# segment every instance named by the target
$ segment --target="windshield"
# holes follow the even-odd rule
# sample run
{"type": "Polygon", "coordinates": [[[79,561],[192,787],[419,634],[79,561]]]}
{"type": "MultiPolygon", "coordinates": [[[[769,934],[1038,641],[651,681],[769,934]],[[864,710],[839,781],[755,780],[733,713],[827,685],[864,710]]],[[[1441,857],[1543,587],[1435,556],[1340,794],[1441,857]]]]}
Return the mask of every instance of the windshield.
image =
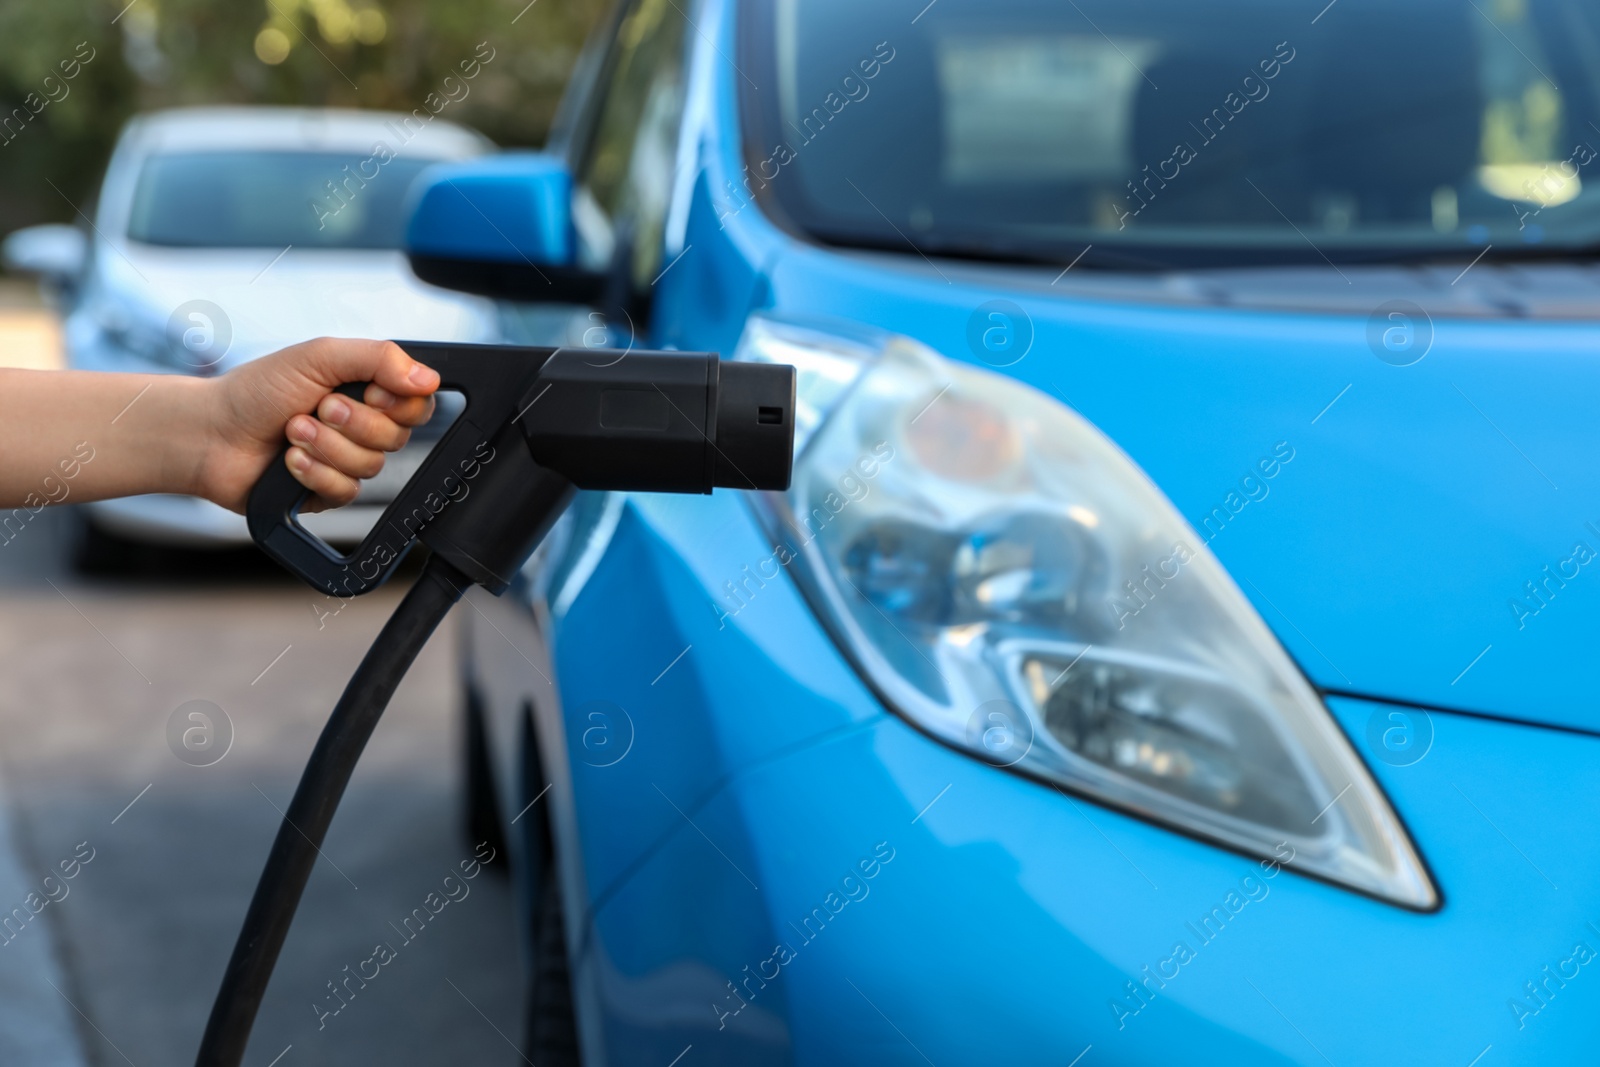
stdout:
{"type": "Polygon", "coordinates": [[[830,243],[1067,264],[1089,248],[1085,266],[1141,268],[1434,259],[1557,253],[1600,243],[1600,6],[1572,0],[1354,0],[1291,5],[1244,0],[1205,5],[1171,0],[936,0],[917,13],[849,0],[751,0],[744,56],[766,91],[745,89],[747,188],[729,188],[724,215],[753,195],[781,222],[830,243]]]}
{"type": "Polygon", "coordinates": [[[404,220],[401,203],[411,182],[432,160],[395,157],[386,150],[380,155],[271,151],[172,153],[153,156],[144,163],[135,191],[128,235],[133,240],[155,245],[225,248],[264,247],[391,249],[400,247],[404,220]]]}

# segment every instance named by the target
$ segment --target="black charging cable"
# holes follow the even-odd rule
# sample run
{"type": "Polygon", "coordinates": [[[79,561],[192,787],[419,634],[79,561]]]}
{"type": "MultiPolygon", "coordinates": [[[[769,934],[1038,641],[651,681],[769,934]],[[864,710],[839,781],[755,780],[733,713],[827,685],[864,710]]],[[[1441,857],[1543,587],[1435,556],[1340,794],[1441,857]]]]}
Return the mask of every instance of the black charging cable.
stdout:
{"type": "MultiPolygon", "coordinates": [[[[579,489],[709,493],[714,487],[778,490],[788,488],[792,465],[796,377],[792,366],[720,362],[713,353],[618,352],[398,342],[411,356],[440,372],[441,388],[461,391],[467,404],[356,549],[342,556],[301,527],[296,518],[307,494],[278,456],[253,488],[246,508],[250,532],[261,550],[328,595],[350,597],[374,590],[388,578],[415,542],[429,546],[432,556],[357,668],[320,736],[278,832],[212,1009],[196,1061],[197,1067],[239,1067],[274,967],[323,842],[358,759],[401,679],[444,617],[470,584],[501,594],[579,489]]],[[[340,388],[359,397],[360,384],[340,388]]]]}
{"type": "Polygon", "coordinates": [[[385,625],[350,680],[322,732],[284,816],[234,948],[204,1033],[196,1062],[201,1067],[233,1067],[242,1061],[254,1020],[322,844],[356,764],[399,683],[434,631],[472,582],[444,558],[434,554],[385,625]]]}

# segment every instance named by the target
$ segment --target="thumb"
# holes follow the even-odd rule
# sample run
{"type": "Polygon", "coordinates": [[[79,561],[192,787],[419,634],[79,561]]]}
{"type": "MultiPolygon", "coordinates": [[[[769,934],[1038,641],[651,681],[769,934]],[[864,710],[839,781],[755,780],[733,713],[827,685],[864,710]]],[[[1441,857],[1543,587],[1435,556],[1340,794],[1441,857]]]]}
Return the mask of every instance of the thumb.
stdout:
{"type": "Polygon", "coordinates": [[[311,343],[316,374],[331,388],[343,383],[372,382],[397,397],[419,397],[431,395],[440,385],[440,377],[435,370],[413,359],[398,345],[391,341],[326,338],[311,343]]]}

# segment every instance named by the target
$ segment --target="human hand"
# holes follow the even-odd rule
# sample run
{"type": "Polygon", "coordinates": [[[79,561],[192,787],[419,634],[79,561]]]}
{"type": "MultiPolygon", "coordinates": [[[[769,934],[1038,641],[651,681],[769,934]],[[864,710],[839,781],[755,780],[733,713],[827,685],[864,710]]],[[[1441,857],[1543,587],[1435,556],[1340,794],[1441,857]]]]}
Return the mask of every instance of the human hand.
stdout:
{"type": "Polygon", "coordinates": [[[412,359],[391,341],[319,338],[246,363],[206,384],[213,387],[207,437],[195,483],[197,494],[241,514],[251,489],[275,458],[286,437],[292,444],[284,459],[294,477],[314,494],[301,510],[314,511],[345,505],[357,497],[360,481],[381,471],[385,454],[406,445],[411,428],[425,423],[432,414],[440,376],[433,369],[412,359]],[[370,381],[360,402],[331,391],[341,383],[370,381]]]}

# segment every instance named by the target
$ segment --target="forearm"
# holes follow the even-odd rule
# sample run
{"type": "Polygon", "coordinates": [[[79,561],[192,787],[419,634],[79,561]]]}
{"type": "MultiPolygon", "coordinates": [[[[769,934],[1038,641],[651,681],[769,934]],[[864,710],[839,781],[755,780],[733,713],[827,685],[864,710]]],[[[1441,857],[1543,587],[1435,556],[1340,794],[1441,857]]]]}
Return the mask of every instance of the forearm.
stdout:
{"type": "Polygon", "coordinates": [[[195,493],[212,432],[215,382],[176,375],[113,374],[69,371],[33,371],[0,369],[0,508],[34,507],[143,493],[195,493]]]}
{"type": "Polygon", "coordinates": [[[191,494],[242,514],[251,491],[271,462],[282,462],[311,494],[302,506],[308,510],[341,506],[356,498],[360,482],[381,470],[384,454],[404,447],[411,429],[429,419],[440,376],[391,342],[321,337],[248,362],[216,378],[87,372],[0,370],[0,511],[147,493],[191,494]],[[332,393],[347,382],[370,382],[361,400],[332,393]]]}

